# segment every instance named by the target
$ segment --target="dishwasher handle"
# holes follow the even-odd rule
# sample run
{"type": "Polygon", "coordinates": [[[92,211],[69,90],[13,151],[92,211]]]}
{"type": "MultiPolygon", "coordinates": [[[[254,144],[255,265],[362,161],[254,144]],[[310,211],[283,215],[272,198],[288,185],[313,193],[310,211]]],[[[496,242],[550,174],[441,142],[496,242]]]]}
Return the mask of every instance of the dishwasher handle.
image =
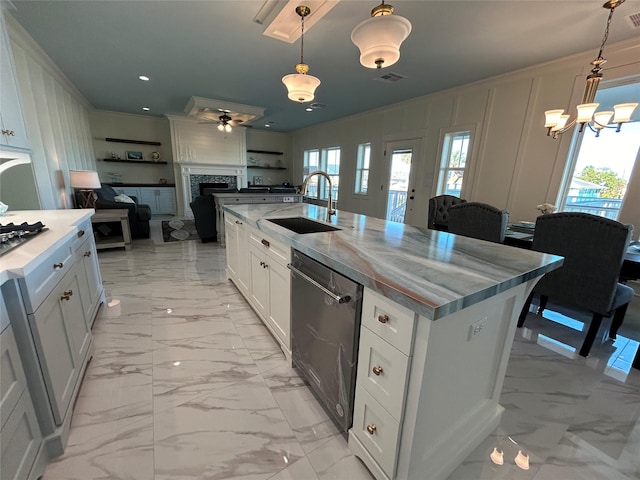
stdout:
{"type": "Polygon", "coordinates": [[[312,278],[308,276],[290,264],[286,266],[293,272],[297,274],[302,278],[308,282],[312,284],[321,290],[326,294],[335,300],[340,304],[347,303],[351,301],[351,296],[347,295],[337,295],[329,290],[325,287],[312,278]]]}

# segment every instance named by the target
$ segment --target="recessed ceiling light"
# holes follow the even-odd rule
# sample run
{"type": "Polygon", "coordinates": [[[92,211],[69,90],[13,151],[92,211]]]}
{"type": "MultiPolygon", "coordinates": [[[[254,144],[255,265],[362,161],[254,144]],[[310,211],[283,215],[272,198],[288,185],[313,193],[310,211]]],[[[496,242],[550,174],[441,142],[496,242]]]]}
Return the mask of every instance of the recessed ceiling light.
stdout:
{"type": "Polygon", "coordinates": [[[148,107],[142,107],[142,110],[145,111],[150,111],[150,108],[148,107]]]}
{"type": "Polygon", "coordinates": [[[313,108],[309,107],[308,106],[305,110],[308,112],[312,112],[313,110],[313,108]]]}
{"type": "Polygon", "coordinates": [[[267,124],[266,122],[265,127],[270,127],[271,126],[268,122],[267,124]]]}
{"type": "Polygon", "coordinates": [[[139,78],[140,80],[145,81],[149,81],[150,79],[150,78],[144,75],[140,75],[139,78]]]}

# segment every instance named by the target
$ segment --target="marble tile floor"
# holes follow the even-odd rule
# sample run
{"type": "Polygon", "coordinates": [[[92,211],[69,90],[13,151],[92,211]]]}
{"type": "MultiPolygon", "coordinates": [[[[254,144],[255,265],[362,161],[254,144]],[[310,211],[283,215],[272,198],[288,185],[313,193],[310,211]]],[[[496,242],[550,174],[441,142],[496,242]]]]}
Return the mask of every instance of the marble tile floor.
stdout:
{"type": "MultiPolygon", "coordinates": [[[[132,251],[117,249],[98,252],[108,303],[102,306],[93,328],[95,348],[75,406],[69,441],[65,453],[48,465],[43,479],[140,480],[235,479],[250,480],[372,480],[367,470],[349,451],[345,441],[293,369],[289,367],[274,340],[225,275],[225,251],[216,244],[193,241],[165,243],[135,239],[132,251]]],[[[599,479],[624,480],[640,478],[640,371],[625,368],[621,357],[632,355],[633,340],[623,337],[594,347],[593,355],[584,360],[561,343],[574,341],[567,329],[532,314],[516,337],[500,401],[505,408],[501,424],[450,476],[451,480],[508,479],[599,479]],[[529,455],[529,470],[523,470],[513,462],[520,449],[529,455]],[[503,451],[504,465],[493,464],[489,456],[496,446],[503,451]]]]}

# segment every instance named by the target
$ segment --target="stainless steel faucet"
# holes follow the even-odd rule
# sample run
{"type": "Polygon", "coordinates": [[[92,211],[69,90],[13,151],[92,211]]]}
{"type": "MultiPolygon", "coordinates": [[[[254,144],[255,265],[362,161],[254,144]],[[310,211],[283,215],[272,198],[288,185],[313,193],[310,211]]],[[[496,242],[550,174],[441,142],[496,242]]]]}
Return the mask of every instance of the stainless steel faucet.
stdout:
{"type": "Polygon", "coordinates": [[[331,221],[331,215],[337,213],[332,208],[332,182],[330,177],[327,173],[320,170],[316,170],[309,173],[303,182],[300,192],[304,196],[306,193],[307,185],[309,180],[314,176],[317,175],[323,176],[327,181],[329,185],[329,188],[327,204],[327,210],[326,221],[329,222],[331,221]]]}

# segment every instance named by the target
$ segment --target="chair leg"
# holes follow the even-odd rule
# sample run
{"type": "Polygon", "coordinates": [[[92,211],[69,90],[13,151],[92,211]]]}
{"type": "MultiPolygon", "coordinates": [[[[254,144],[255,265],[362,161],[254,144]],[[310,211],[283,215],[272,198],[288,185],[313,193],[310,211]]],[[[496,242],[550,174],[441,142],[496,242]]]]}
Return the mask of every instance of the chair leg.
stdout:
{"type": "Polygon", "coordinates": [[[542,316],[543,312],[546,308],[548,301],[549,297],[547,296],[540,295],[540,304],[537,313],[540,316],[542,316]]]}
{"type": "Polygon", "coordinates": [[[609,339],[616,339],[618,330],[623,323],[627,308],[629,304],[628,303],[617,308],[615,312],[612,321],[609,333],[609,339]]]}
{"type": "Polygon", "coordinates": [[[517,325],[518,328],[521,328],[523,325],[527,315],[529,313],[529,309],[533,298],[534,292],[533,294],[533,290],[529,295],[527,299],[524,304],[519,317],[517,325]]]}
{"type": "Polygon", "coordinates": [[[584,341],[579,353],[582,357],[587,357],[589,353],[598,331],[602,321],[603,316],[600,314],[594,313],[590,324],[584,341]]]}

